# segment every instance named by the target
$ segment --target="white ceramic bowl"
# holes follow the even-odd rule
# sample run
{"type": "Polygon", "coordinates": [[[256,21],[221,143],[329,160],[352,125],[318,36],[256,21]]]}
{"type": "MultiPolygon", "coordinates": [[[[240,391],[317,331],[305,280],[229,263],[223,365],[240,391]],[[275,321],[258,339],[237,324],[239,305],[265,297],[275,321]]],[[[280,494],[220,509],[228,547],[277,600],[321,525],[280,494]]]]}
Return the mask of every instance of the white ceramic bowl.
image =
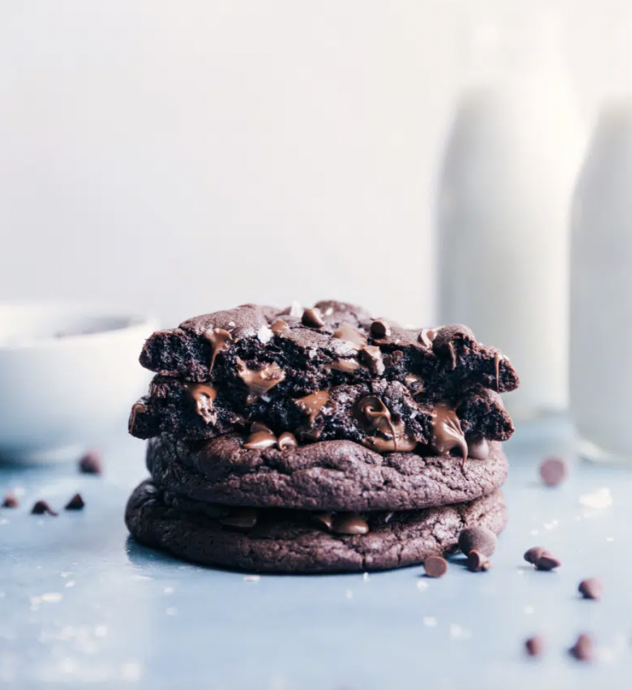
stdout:
{"type": "Polygon", "coordinates": [[[111,433],[124,433],[131,405],[146,391],[150,375],[137,362],[144,341],[157,326],[152,319],[68,304],[0,304],[0,460],[36,462],[75,458],[80,451],[111,433]]]}

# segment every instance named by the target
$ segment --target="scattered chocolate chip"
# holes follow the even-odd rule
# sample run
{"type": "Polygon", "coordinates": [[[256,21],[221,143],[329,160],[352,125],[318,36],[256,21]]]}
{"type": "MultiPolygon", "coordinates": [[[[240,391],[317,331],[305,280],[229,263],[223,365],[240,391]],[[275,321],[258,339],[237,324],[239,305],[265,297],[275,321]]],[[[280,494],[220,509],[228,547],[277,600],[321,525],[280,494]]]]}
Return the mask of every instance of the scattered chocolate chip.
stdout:
{"type": "Polygon", "coordinates": [[[359,356],[363,363],[376,375],[382,375],[386,369],[382,359],[382,355],[379,347],[366,345],[367,346],[362,347],[360,351],[359,356]]]}
{"type": "Polygon", "coordinates": [[[100,452],[93,450],[85,454],[79,461],[79,469],[81,473],[92,474],[102,474],[102,464],[100,452]]]}
{"type": "Polygon", "coordinates": [[[467,568],[472,572],[488,571],[491,567],[491,563],[485,555],[476,550],[471,550],[468,555],[467,560],[467,568]]]}
{"type": "Polygon", "coordinates": [[[11,493],[7,493],[2,503],[2,507],[7,508],[17,508],[19,505],[19,500],[15,495],[11,493]]]}
{"type": "Polygon", "coordinates": [[[550,571],[560,566],[562,562],[556,557],[548,551],[544,551],[540,556],[535,563],[536,569],[543,571],[550,571]]]}
{"type": "Polygon", "coordinates": [[[220,519],[221,524],[225,526],[237,529],[249,529],[255,526],[257,522],[258,514],[256,510],[251,508],[234,508],[226,515],[220,519]]]}
{"type": "Polygon", "coordinates": [[[297,440],[293,433],[289,432],[283,432],[278,439],[277,444],[278,449],[282,451],[295,449],[298,445],[297,440]]]}
{"type": "Polygon", "coordinates": [[[331,525],[331,529],[334,533],[348,535],[363,535],[369,533],[369,525],[360,515],[353,513],[334,513],[331,525]]]}
{"type": "Polygon", "coordinates": [[[392,332],[390,326],[387,321],[382,319],[373,321],[370,327],[370,331],[372,336],[377,339],[381,339],[390,336],[392,332]]]}
{"type": "Polygon", "coordinates": [[[569,651],[572,656],[579,661],[585,661],[589,662],[593,660],[594,656],[593,642],[591,637],[586,634],[580,634],[575,643],[569,651]]]}
{"type": "Polygon", "coordinates": [[[42,514],[48,514],[53,516],[57,516],[57,514],[50,506],[46,501],[40,500],[32,506],[31,514],[41,515],[42,514]]]}
{"type": "Polygon", "coordinates": [[[524,560],[534,565],[536,564],[540,557],[545,551],[545,547],[533,547],[525,552],[524,556],[524,560]]]}
{"type": "Polygon", "coordinates": [[[65,506],[65,510],[81,510],[84,508],[85,504],[80,494],[76,493],[65,506]]]}
{"type": "Polygon", "coordinates": [[[462,552],[466,555],[475,550],[484,556],[488,557],[494,554],[497,546],[497,538],[494,532],[482,526],[476,526],[461,531],[458,540],[458,545],[462,552]]]}
{"type": "Polygon", "coordinates": [[[430,556],[424,561],[423,565],[427,576],[433,578],[437,578],[446,574],[448,570],[448,564],[446,560],[439,556],[430,556]]]}
{"type": "Polygon", "coordinates": [[[306,309],[303,313],[302,318],[302,322],[305,326],[317,328],[321,328],[325,325],[325,321],[323,320],[322,315],[319,308],[315,307],[311,309],[306,309]]]}
{"type": "Polygon", "coordinates": [[[244,448],[252,450],[262,450],[277,445],[277,439],[275,435],[268,430],[262,430],[260,431],[256,431],[248,436],[243,446],[244,448]]]}
{"type": "Polygon", "coordinates": [[[597,600],[601,599],[603,592],[603,585],[602,581],[596,578],[590,578],[580,582],[578,589],[579,593],[586,599],[597,600]]]}
{"type": "Polygon", "coordinates": [[[544,459],[540,465],[539,472],[542,480],[544,484],[550,487],[554,487],[559,485],[567,478],[567,467],[566,463],[562,458],[556,457],[550,457],[544,459]]]}
{"type": "Polygon", "coordinates": [[[536,657],[541,655],[544,653],[545,647],[544,638],[541,636],[535,636],[530,638],[525,641],[525,645],[526,651],[529,656],[536,657]]]}

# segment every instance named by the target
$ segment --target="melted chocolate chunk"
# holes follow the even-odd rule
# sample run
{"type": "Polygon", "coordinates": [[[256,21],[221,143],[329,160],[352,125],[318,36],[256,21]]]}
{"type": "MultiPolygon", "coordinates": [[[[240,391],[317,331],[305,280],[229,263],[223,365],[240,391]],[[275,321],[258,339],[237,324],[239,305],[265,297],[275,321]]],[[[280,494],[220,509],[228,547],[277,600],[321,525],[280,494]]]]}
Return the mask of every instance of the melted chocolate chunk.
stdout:
{"type": "Polygon", "coordinates": [[[358,514],[350,513],[335,513],[333,516],[331,526],[331,531],[338,534],[353,535],[363,535],[369,533],[369,526],[365,519],[358,514]]]}
{"type": "Polygon", "coordinates": [[[214,410],[214,401],[217,396],[217,389],[213,386],[206,384],[196,384],[188,383],[187,387],[190,397],[194,404],[197,414],[203,419],[206,424],[214,424],[217,420],[217,416],[214,410]]]}
{"type": "Polygon", "coordinates": [[[275,435],[268,430],[258,430],[260,431],[255,431],[248,436],[243,447],[248,449],[257,450],[261,450],[275,446],[277,443],[277,439],[275,435]]]}
{"type": "Polygon", "coordinates": [[[278,364],[274,363],[267,364],[258,370],[249,369],[245,363],[239,358],[237,362],[239,376],[248,389],[248,395],[246,399],[246,404],[251,404],[255,402],[262,396],[285,379],[285,373],[278,364]]]}
{"type": "Polygon", "coordinates": [[[231,333],[221,328],[213,328],[206,331],[201,335],[210,343],[211,349],[211,360],[209,366],[209,375],[212,373],[216,358],[218,353],[228,348],[233,339],[231,333]]]}
{"type": "Polygon", "coordinates": [[[299,399],[295,400],[296,405],[308,416],[309,424],[313,424],[316,418],[327,404],[329,400],[330,395],[329,391],[324,390],[309,395],[299,399]]]}
{"type": "Polygon", "coordinates": [[[366,345],[367,346],[362,347],[360,351],[359,356],[365,365],[376,375],[381,376],[385,371],[385,366],[382,357],[381,351],[379,347],[366,345]]]}
{"type": "Polygon", "coordinates": [[[439,453],[443,455],[449,455],[451,450],[458,447],[461,451],[464,464],[468,455],[468,448],[459,419],[456,414],[455,410],[447,405],[440,403],[435,406],[433,417],[433,434],[431,442],[434,449],[439,453]]]}

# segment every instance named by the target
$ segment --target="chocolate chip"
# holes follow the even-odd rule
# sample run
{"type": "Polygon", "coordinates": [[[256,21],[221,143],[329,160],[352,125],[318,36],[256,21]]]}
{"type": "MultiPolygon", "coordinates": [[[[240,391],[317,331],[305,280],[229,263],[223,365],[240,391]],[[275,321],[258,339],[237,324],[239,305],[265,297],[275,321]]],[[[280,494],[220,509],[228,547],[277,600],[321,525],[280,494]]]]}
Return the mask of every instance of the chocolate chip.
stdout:
{"type": "Polygon", "coordinates": [[[7,508],[17,508],[19,505],[19,500],[15,495],[11,493],[7,493],[2,503],[2,507],[7,508]]]}
{"type": "Polygon", "coordinates": [[[566,463],[562,458],[556,457],[550,457],[544,459],[540,465],[539,472],[542,480],[545,485],[552,487],[560,485],[567,478],[567,467],[566,463]]]}
{"type": "Polygon", "coordinates": [[[50,506],[46,501],[40,500],[32,506],[31,514],[35,514],[39,515],[44,514],[48,514],[53,516],[57,516],[57,514],[50,506]]]}
{"type": "Polygon", "coordinates": [[[579,582],[578,590],[585,599],[597,600],[601,599],[603,592],[603,585],[602,581],[596,578],[590,578],[579,582]]]}
{"type": "Polygon", "coordinates": [[[325,324],[320,311],[317,307],[310,309],[306,309],[303,313],[302,317],[302,321],[303,325],[310,327],[318,328],[322,328],[325,324]]]}
{"type": "Polygon", "coordinates": [[[234,508],[226,515],[220,519],[221,524],[225,526],[237,529],[249,529],[255,526],[258,518],[258,514],[256,510],[251,508],[234,508]]]}
{"type": "Polygon", "coordinates": [[[392,332],[390,326],[387,321],[382,319],[373,321],[370,327],[370,331],[372,336],[377,339],[381,339],[390,336],[392,332]]]}
{"type": "Polygon", "coordinates": [[[462,552],[467,555],[474,549],[484,556],[491,556],[495,552],[497,544],[497,538],[494,532],[482,526],[478,526],[465,529],[460,534],[458,540],[458,545],[462,552]]]}
{"type": "Polygon", "coordinates": [[[84,508],[85,504],[80,494],[76,493],[65,506],[65,510],[81,510],[84,508]]]}
{"type": "Polygon", "coordinates": [[[488,571],[491,567],[491,563],[485,555],[476,550],[471,550],[468,555],[467,560],[467,567],[471,572],[488,571]]]}
{"type": "Polygon", "coordinates": [[[541,655],[544,653],[545,647],[544,638],[541,636],[535,636],[530,638],[525,641],[525,645],[526,651],[529,656],[536,657],[541,655]]]}
{"type": "Polygon", "coordinates": [[[289,331],[289,326],[287,322],[281,319],[276,319],[278,320],[274,321],[270,327],[271,331],[276,335],[285,333],[289,331]]]}
{"type": "Polygon", "coordinates": [[[276,445],[278,439],[269,429],[265,430],[256,431],[247,437],[243,447],[252,450],[263,450],[276,445]]]}
{"type": "Polygon", "coordinates": [[[369,525],[360,515],[353,513],[337,513],[333,515],[331,526],[331,530],[337,534],[352,535],[363,535],[369,533],[369,525]]]}
{"type": "Polygon", "coordinates": [[[437,578],[446,574],[448,570],[448,564],[446,560],[439,556],[430,556],[424,561],[423,565],[427,576],[433,578],[437,578]]]}
{"type": "Polygon", "coordinates": [[[366,345],[360,350],[359,357],[368,368],[376,375],[382,375],[386,369],[382,359],[382,355],[379,347],[366,345]]]}
{"type": "Polygon", "coordinates": [[[533,547],[525,552],[524,556],[524,560],[534,565],[536,564],[540,557],[545,551],[545,547],[533,547]]]}
{"type": "Polygon", "coordinates": [[[278,439],[277,444],[278,449],[282,451],[285,450],[291,450],[296,449],[298,445],[297,440],[293,433],[289,432],[283,432],[278,439]]]}
{"type": "Polygon", "coordinates": [[[313,513],[311,516],[314,520],[326,526],[329,531],[332,527],[332,520],[333,516],[331,512],[322,512],[320,513],[313,513]]]}
{"type": "Polygon", "coordinates": [[[540,556],[535,563],[536,569],[543,571],[550,571],[560,566],[562,562],[556,557],[548,551],[544,551],[540,556]]]}
{"type": "Polygon", "coordinates": [[[586,634],[580,634],[575,643],[569,651],[574,658],[580,661],[585,661],[589,662],[593,660],[594,656],[593,642],[591,637],[586,634]]]}
{"type": "Polygon", "coordinates": [[[92,474],[102,474],[102,467],[101,456],[99,452],[95,450],[92,450],[85,454],[79,461],[79,469],[81,473],[92,474]]]}

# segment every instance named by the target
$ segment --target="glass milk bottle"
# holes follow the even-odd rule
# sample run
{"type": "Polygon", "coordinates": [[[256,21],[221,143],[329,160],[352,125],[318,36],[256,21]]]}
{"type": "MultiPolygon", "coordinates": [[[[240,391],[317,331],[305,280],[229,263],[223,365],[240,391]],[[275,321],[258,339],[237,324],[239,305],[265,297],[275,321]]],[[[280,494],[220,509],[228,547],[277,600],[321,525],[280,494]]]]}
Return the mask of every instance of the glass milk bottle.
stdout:
{"type": "Polygon", "coordinates": [[[632,21],[619,13],[613,17],[617,24],[611,58],[615,58],[618,44],[618,58],[609,65],[609,73],[623,72],[620,87],[614,83],[598,117],[576,190],[572,226],[571,318],[571,411],[580,440],[580,450],[587,458],[632,462],[632,364],[629,360],[632,340],[632,77],[626,67],[632,58],[628,46],[632,36],[632,21]]]}
{"type": "Polygon", "coordinates": [[[565,410],[567,404],[568,288],[568,229],[571,194],[582,155],[585,137],[560,49],[559,16],[548,11],[550,3],[508,3],[500,17],[473,21],[467,59],[470,76],[457,106],[443,162],[438,195],[438,217],[440,277],[439,316],[441,323],[464,323],[471,327],[481,341],[499,347],[515,366],[521,377],[521,386],[508,401],[509,410],[518,418],[565,410]]]}

